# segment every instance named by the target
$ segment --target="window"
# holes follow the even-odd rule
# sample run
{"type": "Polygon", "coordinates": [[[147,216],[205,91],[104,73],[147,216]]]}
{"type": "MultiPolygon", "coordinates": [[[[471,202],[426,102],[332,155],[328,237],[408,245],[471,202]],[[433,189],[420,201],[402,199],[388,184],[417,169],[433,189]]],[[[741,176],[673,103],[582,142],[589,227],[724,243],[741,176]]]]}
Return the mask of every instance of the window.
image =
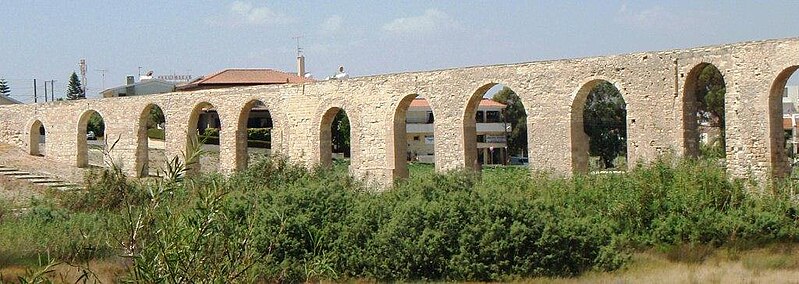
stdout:
{"type": "Polygon", "coordinates": [[[781,97],[788,97],[788,88],[786,88],[788,87],[784,88],[783,96],[781,97]]]}
{"type": "Polygon", "coordinates": [[[485,118],[485,122],[488,123],[493,123],[502,122],[501,120],[500,113],[499,111],[486,111],[485,118]]]}
{"type": "Polygon", "coordinates": [[[420,137],[418,136],[414,136],[413,139],[415,141],[419,141],[420,139],[420,137]]]}
{"type": "Polygon", "coordinates": [[[485,122],[485,115],[484,111],[477,111],[476,114],[476,118],[475,118],[477,123],[481,123],[485,122]]]}
{"type": "Polygon", "coordinates": [[[477,135],[477,142],[481,143],[485,143],[486,141],[486,135],[477,135]]]}
{"type": "Polygon", "coordinates": [[[434,116],[432,112],[433,111],[429,111],[428,113],[427,111],[427,119],[426,123],[434,123],[434,116]]]}

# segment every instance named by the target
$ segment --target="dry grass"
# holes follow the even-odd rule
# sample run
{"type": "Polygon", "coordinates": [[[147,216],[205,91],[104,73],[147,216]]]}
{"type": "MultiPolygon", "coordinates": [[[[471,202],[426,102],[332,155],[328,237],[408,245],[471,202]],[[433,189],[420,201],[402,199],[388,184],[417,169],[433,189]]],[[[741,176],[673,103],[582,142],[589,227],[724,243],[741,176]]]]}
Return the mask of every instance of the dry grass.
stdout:
{"type": "MultiPolygon", "coordinates": [[[[519,281],[525,283],[799,283],[799,244],[775,245],[764,248],[742,251],[731,249],[720,249],[714,250],[705,256],[703,261],[697,261],[693,255],[683,259],[675,259],[667,252],[647,252],[634,254],[626,268],[613,272],[590,272],[575,278],[536,278],[519,281]]],[[[95,274],[99,283],[116,283],[126,274],[126,261],[120,258],[89,261],[88,266],[95,274]]],[[[47,276],[56,283],[75,283],[83,274],[82,268],[63,264],[54,267],[54,271],[47,276]]],[[[1,282],[16,282],[18,276],[26,276],[26,268],[17,266],[0,268],[1,282]]],[[[88,283],[93,283],[95,279],[93,275],[88,283]]]]}
{"type": "MultiPolygon", "coordinates": [[[[88,283],[118,283],[127,273],[126,266],[128,265],[124,259],[120,258],[111,258],[100,260],[93,260],[86,263],[71,265],[62,263],[51,268],[52,272],[46,274],[47,278],[55,283],[84,283],[83,280],[86,279],[88,283]]],[[[13,266],[9,267],[0,267],[0,283],[14,283],[18,282],[19,277],[28,278],[33,271],[29,268],[18,266],[13,266]]]]}
{"type": "Polygon", "coordinates": [[[13,208],[21,206],[25,206],[29,204],[31,198],[43,196],[46,192],[47,188],[43,186],[37,185],[27,182],[18,180],[5,176],[0,176],[0,200],[8,204],[13,208]]]}
{"type": "Polygon", "coordinates": [[[610,272],[589,272],[579,277],[566,279],[558,278],[539,278],[529,279],[523,282],[536,283],[799,283],[799,244],[783,244],[750,250],[742,251],[734,249],[718,249],[710,251],[703,247],[695,248],[697,253],[688,253],[688,248],[675,249],[680,253],[668,252],[652,252],[638,253],[633,256],[628,266],[618,271],[610,272]],[[674,257],[681,254],[684,258],[674,257]]]}

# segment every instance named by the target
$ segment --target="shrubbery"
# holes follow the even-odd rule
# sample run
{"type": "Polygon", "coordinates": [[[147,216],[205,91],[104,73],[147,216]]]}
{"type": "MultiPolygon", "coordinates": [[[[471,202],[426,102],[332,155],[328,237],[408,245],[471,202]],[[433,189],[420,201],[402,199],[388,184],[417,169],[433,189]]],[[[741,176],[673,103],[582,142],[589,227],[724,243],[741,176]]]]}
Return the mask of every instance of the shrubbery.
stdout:
{"type": "Polygon", "coordinates": [[[163,140],[165,139],[165,131],[162,129],[153,128],[149,128],[148,130],[147,128],[147,133],[148,137],[152,139],[163,140]]]}
{"type": "MultiPolygon", "coordinates": [[[[271,148],[271,128],[247,128],[248,138],[248,147],[265,148],[271,148]]],[[[219,140],[220,130],[217,128],[206,128],[203,133],[203,138],[206,144],[210,144],[219,145],[219,140]]]]}
{"type": "MultiPolygon", "coordinates": [[[[311,171],[279,159],[256,162],[247,170],[227,178],[212,176],[184,181],[157,181],[135,184],[116,171],[93,178],[88,191],[64,209],[31,210],[26,216],[0,224],[0,240],[14,237],[2,228],[37,220],[37,232],[59,228],[70,221],[71,231],[85,229],[98,230],[89,220],[103,224],[109,236],[125,246],[116,249],[132,257],[131,277],[144,282],[159,282],[168,279],[205,279],[225,282],[342,280],[349,279],[404,280],[469,280],[500,281],[535,276],[572,276],[591,270],[615,270],[624,264],[629,254],[640,248],[705,247],[728,245],[757,245],[776,242],[795,242],[799,240],[798,205],[790,200],[791,183],[771,187],[765,194],[751,194],[742,182],[729,180],[723,170],[706,161],[686,161],[676,165],[660,162],[622,174],[579,176],[570,179],[554,178],[543,175],[530,177],[525,168],[486,169],[480,176],[463,171],[444,174],[420,174],[396,183],[394,189],[379,194],[346,176],[345,164],[334,163],[334,168],[311,171]]],[[[112,248],[92,241],[66,247],[89,245],[106,251],[112,248]]]]}

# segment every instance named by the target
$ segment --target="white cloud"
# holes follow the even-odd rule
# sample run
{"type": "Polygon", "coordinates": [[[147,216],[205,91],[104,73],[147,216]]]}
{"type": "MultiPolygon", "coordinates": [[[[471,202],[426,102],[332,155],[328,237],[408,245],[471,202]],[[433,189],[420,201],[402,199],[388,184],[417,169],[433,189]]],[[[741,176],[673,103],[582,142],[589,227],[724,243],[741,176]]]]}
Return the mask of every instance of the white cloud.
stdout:
{"type": "Polygon", "coordinates": [[[333,15],[325,20],[320,30],[321,31],[325,34],[332,34],[337,32],[341,30],[342,28],[342,22],[343,20],[341,16],[337,15],[333,15]]]}
{"type": "Polygon", "coordinates": [[[209,21],[216,25],[233,27],[245,25],[268,26],[280,25],[294,22],[293,18],[285,14],[277,12],[265,6],[260,7],[254,6],[250,3],[241,1],[235,1],[230,6],[227,14],[219,19],[209,21]]]}
{"type": "Polygon", "coordinates": [[[383,30],[394,33],[401,33],[405,34],[414,33],[431,33],[442,30],[449,29],[456,26],[457,22],[447,14],[436,9],[429,9],[424,12],[424,14],[419,16],[398,18],[382,26],[383,30]]]}

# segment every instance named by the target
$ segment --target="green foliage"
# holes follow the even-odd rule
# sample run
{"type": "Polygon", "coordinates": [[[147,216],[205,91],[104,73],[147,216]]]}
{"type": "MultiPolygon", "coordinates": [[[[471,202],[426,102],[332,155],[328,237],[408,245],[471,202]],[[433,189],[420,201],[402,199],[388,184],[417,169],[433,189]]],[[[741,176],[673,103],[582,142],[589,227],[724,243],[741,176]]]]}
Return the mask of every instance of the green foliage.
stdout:
{"type": "Polygon", "coordinates": [[[340,110],[336,115],[331,125],[332,145],[332,153],[344,153],[345,158],[350,156],[350,123],[347,115],[344,110],[340,110]]]}
{"type": "Polygon", "coordinates": [[[141,215],[131,215],[130,222],[131,228],[129,244],[135,244],[131,249],[130,257],[133,261],[131,276],[135,282],[156,283],[181,283],[192,282],[198,279],[211,282],[228,283],[234,282],[251,283],[255,281],[255,274],[249,269],[258,261],[268,261],[269,251],[259,252],[251,241],[256,227],[255,220],[248,215],[251,205],[227,201],[230,190],[212,181],[208,186],[198,189],[196,197],[185,208],[175,207],[173,193],[161,187],[155,189],[150,202],[141,215]]]}
{"type": "Polygon", "coordinates": [[[8,83],[5,79],[1,78],[0,79],[0,95],[3,96],[10,96],[11,91],[8,83]]]}
{"type": "Polygon", "coordinates": [[[152,139],[163,140],[165,139],[165,132],[163,129],[151,128],[147,130],[147,133],[148,137],[152,139]]]}
{"type": "Polygon", "coordinates": [[[73,72],[70,77],[67,89],[66,96],[67,100],[85,99],[85,92],[80,80],[75,72],[73,72]]]}
{"type": "Polygon", "coordinates": [[[510,88],[505,87],[494,95],[492,99],[493,100],[507,105],[503,112],[504,120],[511,124],[511,131],[508,138],[508,150],[511,155],[516,156],[527,156],[527,125],[526,121],[527,115],[521,100],[510,88]]]}
{"type": "Polygon", "coordinates": [[[271,128],[249,128],[247,129],[248,135],[248,140],[267,141],[271,141],[271,128]]]}
{"type": "Polygon", "coordinates": [[[142,204],[147,201],[147,193],[129,181],[127,177],[118,169],[108,169],[110,170],[88,172],[84,180],[86,187],[86,191],[65,193],[62,198],[64,206],[74,211],[91,212],[101,210],[108,210],[117,211],[132,205],[134,206],[142,204]]]}
{"type": "Polygon", "coordinates": [[[700,156],[709,159],[722,159],[726,158],[725,148],[724,147],[723,138],[719,137],[715,141],[711,141],[708,143],[700,143],[700,156]]]}
{"type": "Polygon", "coordinates": [[[97,137],[103,137],[105,133],[104,134],[105,126],[104,121],[102,117],[99,113],[95,112],[93,113],[92,113],[89,119],[87,126],[87,131],[93,131],[97,137]]]}
{"type": "Polygon", "coordinates": [[[719,70],[711,64],[707,64],[698,75],[696,85],[695,94],[697,102],[697,113],[699,118],[699,122],[707,122],[712,127],[718,127],[720,130],[720,138],[719,140],[721,149],[725,148],[725,128],[726,128],[724,107],[726,87],[723,77],[719,70]]]}
{"type": "MultiPolygon", "coordinates": [[[[606,271],[622,267],[631,252],[639,248],[660,248],[676,260],[702,260],[710,248],[726,245],[799,242],[799,208],[789,193],[797,186],[791,183],[777,185],[761,195],[751,194],[743,183],[731,180],[712,161],[656,162],[647,167],[636,167],[624,174],[588,175],[564,179],[542,175],[530,176],[526,168],[488,168],[479,175],[471,172],[433,173],[430,165],[412,165],[413,178],[396,182],[390,191],[377,192],[347,176],[347,163],[337,163],[330,169],[309,170],[279,158],[256,161],[248,169],[227,178],[209,175],[185,180],[182,175],[189,166],[181,163],[173,165],[175,178],[136,184],[117,171],[94,177],[87,194],[94,194],[97,206],[72,207],[37,201],[29,212],[19,217],[5,217],[0,224],[0,264],[50,251],[60,259],[78,259],[115,253],[129,257],[131,282],[185,282],[195,278],[210,282],[289,282],[362,279],[386,281],[443,280],[504,281],[537,276],[569,277],[593,270],[606,271]],[[98,191],[104,188],[111,192],[104,195],[98,191]]],[[[195,162],[199,147],[177,161],[195,162]]],[[[776,259],[769,266],[789,265],[784,260],[776,259]]]]}
{"type": "Polygon", "coordinates": [[[604,164],[605,168],[613,168],[615,158],[621,155],[626,156],[627,146],[626,138],[627,134],[626,115],[626,104],[622,96],[616,88],[610,82],[604,81],[595,86],[588,95],[583,112],[583,120],[584,130],[589,138],[589,154],[595,156],[599,156],[604,164]]]}
{"type": "Polygon", "coordinates": [[[156,105],[155,104],[152,108],[151,106],[149,113],[147,122],[147,126],[148,130],[150,129],[157,128],[157,126],[165,123],[165,117],[161,108],[156,105]]]}

